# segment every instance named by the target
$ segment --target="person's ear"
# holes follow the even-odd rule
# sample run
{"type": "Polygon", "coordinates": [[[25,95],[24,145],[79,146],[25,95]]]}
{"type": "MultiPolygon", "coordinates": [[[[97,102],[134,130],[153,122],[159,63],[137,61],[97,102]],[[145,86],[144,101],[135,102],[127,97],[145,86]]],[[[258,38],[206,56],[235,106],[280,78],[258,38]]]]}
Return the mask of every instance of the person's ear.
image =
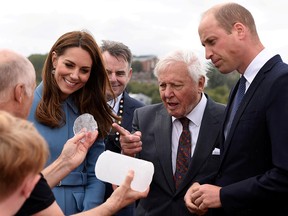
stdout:
{"type": "Polygon", "coordinates": [[[130,68],[128,73],[129,81],[131,79],[132,75],[132,68],[130,68]]]}
{"type": "Polygon", "coordinates": [[[25,93],[25,87],[23,83],[19,83],[15,86],[14,91],[14,100],[20,103],[22,103],[23,98],[25,93]]]}
{"type": "Polygon", "coordinates": [[[238,37],[241,37],[242,38],[245,34],[246,29],[244,25],[242,23],[236,22],[233,27],[234,27],[234,28],[237,33],[238,37]]]}
{"type": "Polygon", "coordinates": [[[198,93],[202,93],[204,91],[205,83],[205,77],[203,76],[201,76],[198,81],[198,93]]]}
{"type": "Polygon", "coordinates": [[[58,57],[56,52],[54,50],[52,53],[52,59],[51,57],[52,61],[52,63],[54,70],[56,68],[58,57]]]}
{"type": "Polygon", "coordinates": [[[22,185],[23,189],[22,187],[22,194],[26,199],[30,197],[30,195],[38,181],[39,181],[40,177],[40,175],[38,174],[34,174],[32,175],[28,175],[30,176],[26,177],[22,185]]]}

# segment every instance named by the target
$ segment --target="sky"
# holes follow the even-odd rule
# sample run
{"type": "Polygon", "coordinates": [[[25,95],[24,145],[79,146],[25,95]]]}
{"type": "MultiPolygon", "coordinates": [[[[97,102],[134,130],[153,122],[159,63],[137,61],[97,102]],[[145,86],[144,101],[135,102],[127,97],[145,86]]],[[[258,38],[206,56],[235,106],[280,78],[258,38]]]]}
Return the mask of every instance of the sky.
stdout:
{"type": "MultiPolygon", "coordinates": [[[[47,54],[55,41],[63,34],[69,31],[80,30],[85,29],[92,33],[98,44],[101,44],[101,40],[112,40],[121,41],[129,47],[134,55],[154,55],[161,57],[171,51],[178,49],[189,49],[194,51],[204,57],[204,49],[201,45],[198,34],[198,26],[200,19],[202,13],[212,6],[219,3],[228,2],[224,0],[100,0],[7,0],[1,3],[0,12],[0,48],[8,48],[16,51],[26,56],[33,54],[47,54]]],[[[253,14],[259,35],[261,40],[265,46],[274,52],[282,55],[283,60],[288,62],[288,15],[287,11],[288,5],[288,1],[280,0],[240,0],[233,1],[246,7],[253,14]]]]}

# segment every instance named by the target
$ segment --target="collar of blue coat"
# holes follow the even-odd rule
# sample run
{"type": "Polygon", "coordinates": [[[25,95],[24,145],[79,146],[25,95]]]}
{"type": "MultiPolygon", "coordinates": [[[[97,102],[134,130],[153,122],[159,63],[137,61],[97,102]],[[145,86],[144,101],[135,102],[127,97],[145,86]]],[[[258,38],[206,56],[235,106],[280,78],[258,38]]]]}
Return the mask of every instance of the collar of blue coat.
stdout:
{"type": "MultiPolygon", "coordinates": [[[[77,106],[76,108],[76,106],[71,95],[66,99],[64,100],[62,104],[64,105],[66,102],[68,106],[72,108],[70,109],[74,110],[72,111],[77,114],[79,110],[77,106]]],[[[35,93],[39,95],[42,100],[43,85],[43,81],[41,81],[39,85],[37,87],[35,91],[35,93]]]]}

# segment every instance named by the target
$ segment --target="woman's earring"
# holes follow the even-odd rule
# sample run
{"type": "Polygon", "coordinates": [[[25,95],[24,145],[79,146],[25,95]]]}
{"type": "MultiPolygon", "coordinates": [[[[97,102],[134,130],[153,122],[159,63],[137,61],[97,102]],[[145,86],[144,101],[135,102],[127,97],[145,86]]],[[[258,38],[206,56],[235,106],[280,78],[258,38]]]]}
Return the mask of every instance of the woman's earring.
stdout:
{"type": "Polygon", "coordinates": [[[52,69],[51,73],[54,74],[55,74],[55,69],[52,69]]]}

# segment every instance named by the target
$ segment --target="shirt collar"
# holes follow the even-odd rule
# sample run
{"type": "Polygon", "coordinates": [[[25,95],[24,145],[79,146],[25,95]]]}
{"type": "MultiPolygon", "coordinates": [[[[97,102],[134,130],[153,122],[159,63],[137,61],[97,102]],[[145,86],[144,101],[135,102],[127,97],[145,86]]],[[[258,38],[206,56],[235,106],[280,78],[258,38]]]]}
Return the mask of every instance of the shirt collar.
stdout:
{"type": "Polygon", "coordinates": [[[119,104],[122,97],[123,93],[119,95],[116,99],[116,101],[113,99],[107,102],[110,107],[113,108],[113,112],[117,114],[119,109],[119,104]]]}
{"type": "Polygon", "coordinates": [[[269,59],[273,57],[273,56],[270,51],[266,50],[268,49],[263,49],[253,60],[249,65],[245,71],[244,73],[244,77],[245,77],[248,83],[248,85],[250,85],[254,79],[257,74],[264,65],[269,59]]]}
{"type": "MultiPolygon", "coordinates": [[[[207,98],[206,98],[205,94],[202,93],[201,98],[199,102],[190,113],[188,113],[186,117],[197,126],[200,126],[207,102],[207,98]]],[[[173,123],[176,119],[176,118],[172,116],[172,121],[173,123]]]]}

